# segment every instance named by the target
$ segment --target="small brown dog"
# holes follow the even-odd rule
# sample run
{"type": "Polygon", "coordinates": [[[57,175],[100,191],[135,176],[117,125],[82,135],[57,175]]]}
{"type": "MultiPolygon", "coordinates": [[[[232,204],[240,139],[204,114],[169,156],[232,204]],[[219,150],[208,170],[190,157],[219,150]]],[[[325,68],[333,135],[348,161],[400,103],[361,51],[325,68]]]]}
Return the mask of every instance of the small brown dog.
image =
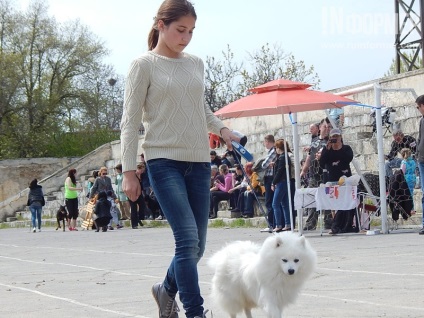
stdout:
{"type": "Polygon", "coordinates": [[[68,214],[68,213],[65,206],[60,205],[60,207],[56,214],[57,222],[58,225],[56,229],[57,230],[62,227],[61,226],[60,222],[64,223],[63,224],[63,231],[65,231],[65,219],[67,223],[69,223],[68,214]]]}

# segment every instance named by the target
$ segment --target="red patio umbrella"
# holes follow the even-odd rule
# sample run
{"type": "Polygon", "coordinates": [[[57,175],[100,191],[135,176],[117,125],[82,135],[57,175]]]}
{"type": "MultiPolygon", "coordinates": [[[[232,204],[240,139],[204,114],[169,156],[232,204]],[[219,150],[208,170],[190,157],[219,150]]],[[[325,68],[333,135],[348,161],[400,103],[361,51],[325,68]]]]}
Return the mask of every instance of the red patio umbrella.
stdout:
{"type": "Polygon", "coordinates": [[[311,85],[304,83],[281,79],[277,79],[256,87],[249,90],[252,94],[231,103],[215,112],[215,115],[228,118],[247,117],[269,115],[295,113],[314,110],[333,108],[340,108],[347,104],[353,104],[357,103],[356,101],[330,93],[316,91],[308,89],[311,85]]]}
{"type": "MultiPolygon", "coordinates": [[[[348,104],[358,104],[354,100],[333,94],[308,89],[311,85],[304,83],[281,79],[277,79],[248,90],[254,93],[231,103],[215,112],[215,115],[227,118],[248,117],[268,115],[287,114],[316,110],[334,108],[340,108],[348,104]]],[[[293,125],[293,144],[295,159],[296,187],[300,187],[299,172],[299,160],[298,137],[296,119],[293,125]]],[[[302,218],[299,216],[300,232],[302,234],[302,218]]],[[[293,221],[291,216],[291,225],[293,230],[293,221]]],[[[289,180],[287,181],[289,190],[290,188],[289,180]]],[[[286,173],[289,174],[287,166],[286,173]]],[[[287,136],[284,136],[285,141],[287,136]]],[[[285,135],[285,129],[283,131],[285,135]]]]}

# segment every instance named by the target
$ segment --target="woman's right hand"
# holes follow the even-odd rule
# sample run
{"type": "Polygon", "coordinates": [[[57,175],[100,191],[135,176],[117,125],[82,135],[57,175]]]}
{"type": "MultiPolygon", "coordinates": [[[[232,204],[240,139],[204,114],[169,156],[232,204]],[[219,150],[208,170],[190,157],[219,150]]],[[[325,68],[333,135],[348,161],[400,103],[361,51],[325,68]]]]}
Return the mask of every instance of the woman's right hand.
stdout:
{"type": "Polygon", "coordinates": [[[128,171],[124,172],[124,177],[122,183],[122,188],[124,193],[125,193],[129,200],[135,202],[141,194],[141,189],[140,182],[136,175],[134,170],[130,171],[128,171]]]}

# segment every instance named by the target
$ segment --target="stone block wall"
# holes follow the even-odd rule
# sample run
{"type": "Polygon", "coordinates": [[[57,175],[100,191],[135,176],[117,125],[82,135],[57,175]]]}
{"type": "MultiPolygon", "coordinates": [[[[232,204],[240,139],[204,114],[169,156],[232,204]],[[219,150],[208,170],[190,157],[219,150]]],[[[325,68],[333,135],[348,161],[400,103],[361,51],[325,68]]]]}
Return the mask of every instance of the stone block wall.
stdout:
{"type": "Polygon", "coordinates": [[[3,201],[19,192],[27,187],[28,187],[29,182],[35,178],[39,181],[59,170],[67,166],[78,158],[28,158],[26,159],[4,160],[0,162],[0,202],[3,201]]]}

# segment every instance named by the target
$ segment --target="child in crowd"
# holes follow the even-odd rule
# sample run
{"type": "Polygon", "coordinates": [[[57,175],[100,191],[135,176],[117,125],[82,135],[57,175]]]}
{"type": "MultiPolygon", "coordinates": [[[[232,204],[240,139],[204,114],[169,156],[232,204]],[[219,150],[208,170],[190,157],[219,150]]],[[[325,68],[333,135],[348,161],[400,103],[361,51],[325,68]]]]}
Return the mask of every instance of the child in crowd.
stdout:
{"type": "Polygon", "coordinates": [[[111,203],[111,207],[110,211],[112,218],[109,223],[108,228],[110,230],[114,230],[112,223],[116,223],[115,224],[118,230],[119,229],[123,227],[120,223],[119,218],[119,214],[120,212],[114,199],[113,198],[113,192],[109,190],[108,192],[107,190],[107,200],[111,203]]]}
{"type": "Polygon", "coordinates": [[[106,232],[108,228],[109,223],[112,218],[111,212],[111,204],[109,200],[107,198],[107,194],[104,190],[98,193],[98,194],[94,212],[93,222],[94,222],[96,228],[95,232],[99,232],[100,228],[102,228],[102,232],[106,232]]]}
{"type": "MultiPolygon", "coordinates": [[[[412,157],[412,153],[411,149],[407,148],[403,148],[400,153],[403,159],[401,163],[401,169],[404,175],[404,177],[410,191],[411,196],[413,197],[415,184],[416,182],[416,174],[415,176],[416,165],[415,161],[412,157]]],[[[412,210],[414,211],[414,207],[412,210]]]]}

